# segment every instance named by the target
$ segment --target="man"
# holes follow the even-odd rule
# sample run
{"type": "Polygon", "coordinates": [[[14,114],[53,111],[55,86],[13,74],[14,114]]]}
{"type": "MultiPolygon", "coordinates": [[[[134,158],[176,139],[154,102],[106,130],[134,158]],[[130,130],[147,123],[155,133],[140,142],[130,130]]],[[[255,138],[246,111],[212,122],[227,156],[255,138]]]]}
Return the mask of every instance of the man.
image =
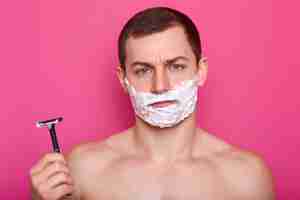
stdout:
{"type": "Polygon", "coordinates": [[[45,155],[31,170],[32,195],[34,200],[78,199],[83,200],[159,200],[266,200],[274,200],[273,182],[271,174],[261,158],[257,155],[230,145],[197,127],[196,118],[197,89],[205,83],[207,75],[207,59],[202,56],[199,36],[196,28],[192,21],[185,15],[175,10],[163,7],[155,7],[138,13],[130,19],[124,27],[119,38],[119,53],[120,65],[117,70],[120,82],[126,93],[130,96],[136,116],[136,122],[134,126],[123,132],[110,137],[104,141],[82,144],[76,147],[65,159],[63,155],[53,153],[45,155]]]}

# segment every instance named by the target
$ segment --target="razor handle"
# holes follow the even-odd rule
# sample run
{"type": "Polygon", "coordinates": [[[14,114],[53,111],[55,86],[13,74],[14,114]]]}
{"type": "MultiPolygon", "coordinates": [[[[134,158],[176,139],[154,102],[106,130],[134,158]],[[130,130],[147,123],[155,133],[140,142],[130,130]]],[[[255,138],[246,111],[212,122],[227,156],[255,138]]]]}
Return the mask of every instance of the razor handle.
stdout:
{"type": "Polygon", "coordinates": [[[49,129],[50,134],[53,148],[53,151],[57,153],[60,153],[60,149],[57,138],[54,124],[52,124],[49,129]]]}

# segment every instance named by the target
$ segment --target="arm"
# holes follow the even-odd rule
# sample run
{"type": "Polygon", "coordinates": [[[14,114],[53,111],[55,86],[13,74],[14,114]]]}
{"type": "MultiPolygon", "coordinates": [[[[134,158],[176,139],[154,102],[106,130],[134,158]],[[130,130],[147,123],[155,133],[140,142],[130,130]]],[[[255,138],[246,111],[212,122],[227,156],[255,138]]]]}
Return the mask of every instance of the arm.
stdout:
{"type": "Polygon", "coordinates": [[[107,161],[109,161],[107,154],[109,154],[108,148],[104,142],[89,142],[91,143],[82,144],[75,147],[67,156],[67,161],[69,166],[70,172],[74,180],[74,194],[75,192],[74,200],[84,200],[91,191],[98,192],[97,185],[95,185],[95,179],[98,185],[102,183],[99,180],[99,173],[106,165],[107,161]]]}
{"type": "Polygon", "coordinates": [[[229,165],[230,167],[225,176],[225,180],[227,181],[229,187],[232,191],[231,192],[235,198],[233,199],[254,200],[275,200],[274,179],[269,168],[267,166],[261,156],[252,152],[247,152],[243,151],[238,153],[234,156],[235,160],[229,165]]]}
{"type": "MultiPolygon", "coordinates": [[[[72,197],[68,198],[71,200],[83,200],[82,196],[81,198],[80,187],[81,182],[80,173],[80,166],[81,162],[80,155],[80,147],[79,149],[78,147],[74,149],[66,155],[66,160],[68,164],[69,170],[70,168],[70,173],[73,178],[74,182],[74,191],[72,197]]],[[[67,198],[66,200],[68,200],[67,198]]]]}

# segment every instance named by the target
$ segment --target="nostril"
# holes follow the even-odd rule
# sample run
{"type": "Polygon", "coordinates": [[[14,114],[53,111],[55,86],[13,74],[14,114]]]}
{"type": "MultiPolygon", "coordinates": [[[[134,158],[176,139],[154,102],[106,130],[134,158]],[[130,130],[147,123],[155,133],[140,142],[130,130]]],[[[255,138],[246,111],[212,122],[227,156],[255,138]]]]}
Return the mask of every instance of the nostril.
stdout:
{"type": "Polygon", "coordinates": [[[162,89],[157,89],[153,90],[152,94],[153,93],[158,94],[162,94],[168,91],[168,89],[164,88],[162,89]]]}
{"type": "Polygon", "coordinates": [[[169,89],[169,84],[168,80],[164,79],[166,80],[163,80],[155,81],[152,88],[153,88],[152,92],[157,94],[161,94],[166,92],[169,91],[170,87],[169,89]]]}

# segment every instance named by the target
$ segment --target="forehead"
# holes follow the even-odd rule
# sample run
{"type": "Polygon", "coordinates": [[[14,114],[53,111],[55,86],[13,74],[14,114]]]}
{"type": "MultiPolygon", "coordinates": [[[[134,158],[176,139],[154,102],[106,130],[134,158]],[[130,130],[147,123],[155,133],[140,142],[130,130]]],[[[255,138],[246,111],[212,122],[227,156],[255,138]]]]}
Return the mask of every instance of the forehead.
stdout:
{"type": "Polygon", "coordinates": [[[170,59],[179,56],[185,56],[189,58],[193,58],[193,53],[190,44],[189,44],[185,33],[183,28],[179,26],[174,26],[164,31],[141,37],[137,38],[130,37],[126,43],[126,63],[130,63],[137,60],[145,62],[153,63],[157,63],[162,62],[167,59],[170,59]]]}

